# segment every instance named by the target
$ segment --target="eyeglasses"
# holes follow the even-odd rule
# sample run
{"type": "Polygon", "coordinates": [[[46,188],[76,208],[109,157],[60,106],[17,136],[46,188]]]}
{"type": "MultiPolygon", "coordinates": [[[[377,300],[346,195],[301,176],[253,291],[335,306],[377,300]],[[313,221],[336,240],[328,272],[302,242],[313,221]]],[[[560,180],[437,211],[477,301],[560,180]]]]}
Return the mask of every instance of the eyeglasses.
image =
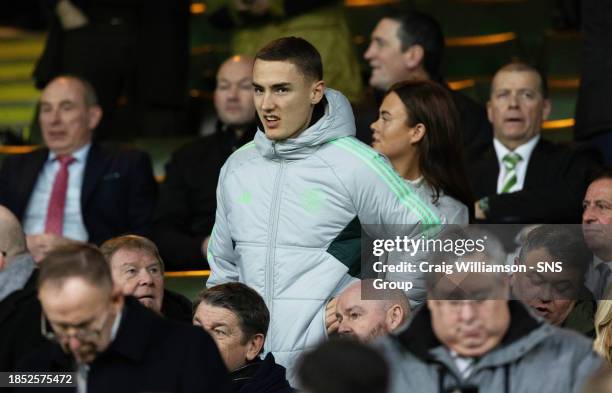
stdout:
{"type": "Polygon", "coordinates": [[[50,321],[48,321],[43,311],[41,314],[41,335],[50,340],[59,343],[64,339],[75,338],[80,341],[84,341],[96,339],[101,335],[103,328],[109,320],[110,312],[104,317],[100,328],[94,329],[87,327],[82,327],[66,325],[60,327],[58,326],[53,327],[50,321]],[[52,329],[49,329],[48,325],[51,325],[52,329]],[[69,333],[69,330],[73,330],[73,333],[69,333]]]}

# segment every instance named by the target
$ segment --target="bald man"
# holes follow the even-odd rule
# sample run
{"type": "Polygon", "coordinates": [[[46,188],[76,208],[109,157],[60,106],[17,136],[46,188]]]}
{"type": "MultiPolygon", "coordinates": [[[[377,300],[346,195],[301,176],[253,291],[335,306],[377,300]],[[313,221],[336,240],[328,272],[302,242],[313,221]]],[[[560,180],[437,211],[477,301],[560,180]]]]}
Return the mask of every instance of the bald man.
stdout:
{"type": "Polygon", "coordinates": [[[402,290],[385,290],[385,292],[371,292],[373,296],[384,298],[384,300],[364,300],[362,294],[362,286],[373,285],[371,280],[356,282],[347,287],[337,299],[336,313],[338,333],[342,336],[355,338],[361,341],[366,342],[394,331],[403,325],[410,312],[410,307],[408,299],[402,290]]]}
{"type": "Polygon", "coordinates": [[[208,240],[215,220],[216,202],[215,190],[221,167],[231,153],[253,139],[256,130],[253,97],[252,77],[253,59],[242,56],[232,56],[221,65],[216,76],[217,84],[214,94],[214,104],[217,116],[215,132],[181,148],[174,154],[166,166],[166,178],[161,188],[160,199],[154,222],[154,231],[152,239],[158,246],[167,269],[178,270],[201,269],[207,267],[205,257],[208,240]]]}
{"type": "Polygon", "coordinates": [[[27,252],[25,236],[18,220],[6,207],[0,205],[0,301],[4,300],[8,295],[18,290],[23,289],[30,278],[35,268],[35,263],[31,255],[27,252]]]}

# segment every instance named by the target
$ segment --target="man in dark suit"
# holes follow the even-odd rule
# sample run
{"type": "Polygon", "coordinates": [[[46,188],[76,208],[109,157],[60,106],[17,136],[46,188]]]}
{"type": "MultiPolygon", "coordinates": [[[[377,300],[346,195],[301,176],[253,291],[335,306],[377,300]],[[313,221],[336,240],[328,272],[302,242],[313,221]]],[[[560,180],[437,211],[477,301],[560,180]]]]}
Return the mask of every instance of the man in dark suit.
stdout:
{"type": "Polygon", "coordinates": [[[154,220],[152,238],[159,248],[166,267],[171,270],[186,270],[208,268],[205,257],[207,245],[215,219],[217,182],[221,168],[232,152],[253,139],[256,130],[255,121],[255,107],[253,101],[252,72],[253,59],[243,56],[233,56],[223,63],[217,73],[217,84],[214,94],[214,106],[218,118],[215,132],[186,145],[175,152],[166,166],[166,178],[161,187],[159,201],[154,220]]]}
{"type": "Polygon", "coordinates": [[[21,221],[27,236],[28,247],[36,260],[40,260],[52,248],[71,240],[84,241],[99,244],[112,237],[126,232],[142,233],[148,230],[152,217],[157,192],[150,159],[145,153],[131,150],[116,150],[104,147],[92,141],[93,132],[102,117],[102,110],[97,104],[95,92],[88,82],[73,76],[60,76],[50,82],[41,94],[39,120],[46,147],[27,154],[8,157],[4,162],[0,171],[0,202],[12,211],[21,221]]]}
{"type": "Polygon", "coordinates": [[[77,391],[100,392],[226,392],[228,387],[227,371],[214,342],[208,334],[197,328],[163,319],[139,303],[136,299],[124,297],[118,288],[114,288],[109,265],[97,249],[89,245],[73,244],[53,250],[41,264],[38,289],[38,294],[43,312],[40,332],[51,341],[25,358],[18,368],[23,371],[76,372],[77,391]]]}
{"type": "Polygon", "coordinates": [[[525,63],[516,62],[503,66],[495,75],[492,82],[490,99],[487,105],[488,117],[493,126],[494,140],[480,156],[468,168],[473,190],[478,200],[475,205],[476,218],[491,223],[580,223],[581,204],[591,171],[595,165],[594,160],[585,153],[556,145],[541,138],[541,124],[548,116],[551,110],[545,77],[535,68],[525,63]]]}
{"type": "MultiPolygon", "coordinates": [[[[444,47],[444,37],[438,22],[429,15],[418,12],[392,12],[379,21],[371,35],[371,42],[364,56],[372,70],[369,82],[371,89],[369,93],[355,109],[357,128],[357,137],[365,143],[371,144],[371,135],[370,126],[378,117],[378,112],[383,93],[395,83],[405,80],[432,80],[446,86],[440,72],[440,68],[444,47]]],[[[486,118],[484,107],[459,91],[451,91],[452,98],[459,111],[463,135],[464,146],[468,152],[467,159],[481,151],[492,140],[491,128],[486,118]]]]}

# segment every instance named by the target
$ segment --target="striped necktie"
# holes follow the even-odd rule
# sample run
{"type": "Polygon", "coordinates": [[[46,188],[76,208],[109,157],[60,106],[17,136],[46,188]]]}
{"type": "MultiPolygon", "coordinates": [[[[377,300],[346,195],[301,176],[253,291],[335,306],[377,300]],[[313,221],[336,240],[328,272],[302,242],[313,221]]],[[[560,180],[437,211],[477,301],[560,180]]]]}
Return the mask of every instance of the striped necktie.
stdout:
{"type": "Polygon", "coordinates": [[[504,156],[502,160],[506,171],[504,178],[503,185],[502,189],[500,193],[508,193],[517,182],[517,172],[516,167],[518,163],[523,159],[518,153],[514,152],[509,152],[504,156]]]}

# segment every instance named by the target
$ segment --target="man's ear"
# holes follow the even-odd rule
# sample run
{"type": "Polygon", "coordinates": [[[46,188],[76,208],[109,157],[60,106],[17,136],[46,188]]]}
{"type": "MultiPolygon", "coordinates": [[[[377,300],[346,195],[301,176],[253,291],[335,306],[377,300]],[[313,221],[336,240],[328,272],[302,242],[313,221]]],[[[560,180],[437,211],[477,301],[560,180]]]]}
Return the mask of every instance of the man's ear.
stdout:
{"type": "Polygon", "coordinates": [[[423,63],[425,54],[424,49],[421,45],[416,44],[411,46],[406,50],[402,54],[403,63],[406,68],[410,70],[420,67],[423,63]]]}
{"type": "Polygon", "coordinates": [[[247,345],[246,361],[249,362],[256,358],[260,353],[264,343],[265,338],[263,334],[258,333],[249,338],[247,345]]]}
{"type": "Polygon", "coordinates": [[[96,105],[95,105],[88,108],[88,116],[89,114],[88,123],[89,129],[92,130],[96,128],[100,121],[102,117],[102,110],[100,106],[96,105]]]}
{"type": "Polygon", "coordinates": [[[5,268],[6,262],[6,258],[3,253],[3,252],[0,251],[0,272],[5,268]]]}
{"type": "Polygon", "coordinates": [[[552,104],[550,100],[551,99],[544,99],[543,104],[543,109],[542,118],[544,121],[547,120],[551,112],[552,108],[552,104]]]}
{"type": "Polygon", "coordinates": [[[315,105],[319,103],[323,97],[325,92],[325,83],[322,79],[312,84],[311,93],[311,105],[315,105]]]}
{"type": "Polygon", "coordinates": [[[402,308],[399,304],[395,304],[387,310],[386,317],[386,325],[389,332],[391,332],[398,328],[403,322],[405,317],[404,312],[402,308]]]}
{"type": "Polygon", "coordinates": [[[119,312],[122,308],[124,303],[124,296],[120,288],[114,287],[113,288],[111,296],[111,302],[114,308],[115,308],[115,312],[119,312]]]}

